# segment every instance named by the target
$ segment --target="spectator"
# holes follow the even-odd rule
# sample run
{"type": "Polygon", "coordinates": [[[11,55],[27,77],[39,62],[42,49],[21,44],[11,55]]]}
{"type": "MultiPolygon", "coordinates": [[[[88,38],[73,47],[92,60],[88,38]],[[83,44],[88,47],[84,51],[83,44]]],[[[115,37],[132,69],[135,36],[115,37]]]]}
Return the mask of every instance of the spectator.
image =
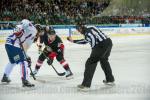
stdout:
{"type": "Polygon", "coordinates": [[[26,18],[30,19],[36,22],[39,22],[43,24],[56,24],[54,23],[60,24],[64,24],[68,23],[69,24],[73,24],[75,21],[75,19],[78,19],[78,15],[81,19],[83,17],[87,19],[88,19],[92,16],[95,16],[101,12],[100,10],[102,10],[107,7],[108,3],[104,1],[103,4],[100,4],[100,2],[88,1],[80,1],[62,0],[52,0],[48,2],[49,1],[37,0],[31,0],[33,1],[27,0],[6,0],[2,0],[1,5],[1,9],[0,11],[1,15],[0,16],[0,20],[6,20],[4,21],[14,20],[16,21],[21,19],[26,18]],[[100,7],[104,7],[103,9],[100,7]]]}

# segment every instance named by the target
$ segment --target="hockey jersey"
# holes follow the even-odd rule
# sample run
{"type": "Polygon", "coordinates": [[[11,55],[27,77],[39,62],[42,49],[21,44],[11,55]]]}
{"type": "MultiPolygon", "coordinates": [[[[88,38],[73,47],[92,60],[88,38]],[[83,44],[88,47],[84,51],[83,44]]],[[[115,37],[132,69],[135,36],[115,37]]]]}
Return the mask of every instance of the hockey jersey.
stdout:
{"type": "Polygon", "coordinates": [[[12,45],[16,47],[19,47],[20,49],[20,42],[23,44],[24,43],[29,47],[30,47],[34,40],[35,36],[37,32],[36,28],[31,24],[27,27],[26,28],[25,30],[24,28],[24,33],[23,34],[20,38],[21,42],[20,40],[19,42],[19,38],[17,38],[15,34],[12,34],[8,36],[6,40],[6,44],[12,45]]]}

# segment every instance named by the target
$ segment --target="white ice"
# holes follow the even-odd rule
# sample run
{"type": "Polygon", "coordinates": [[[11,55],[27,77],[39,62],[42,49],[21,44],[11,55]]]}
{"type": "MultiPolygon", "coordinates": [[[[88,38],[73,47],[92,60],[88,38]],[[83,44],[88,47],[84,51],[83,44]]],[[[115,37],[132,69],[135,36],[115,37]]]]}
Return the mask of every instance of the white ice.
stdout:
{"type": "MultiPolygon", "coordinates": [[[[40,100],[114,100],[118,99],[125,100],[150,100],[150,43],[150,35],[143,35],[145,36],[112,37],[113,43],[114,44],[110,58],[110,61],[115,79],[116,86],[112,87],[105,86],[102,82],[104,78],[104,74],[99,64],[98,64],[93,80],[91,89],[89,92],[85,92],[77,91],[76,86],[82,82],[84,70],[84,65],[86,61],[90,54],[91,49],[89,45],[80,45],[69,43],[68,41],[64,41],[65,45],[65,57],[69,64],[74,74],[74,79],[70,80],[66,80],[65,77],[58,77],[50,65],[49,67],[46,62],[44,64],[40,70],[37,76],[38,81],[34,81],[30,76],[30,81],[36,85],[35,88],[29,89],[21,87],[20,70],[19,66],[15,67],[10,77],[12,81],[9,85],[0,85],[0,100],[10,100],[14,99],[27,100],[33,99],[40,100]]],[[[7,64],[8,60],[4,45],[3,43],[0,47],[0,79],[3,75],[4,67],[7,64]]],[[[34,44],[29,51],[28,54],[32,59],[32,69],[34,69],[35,64],[38,57],[37,47],[34,44]]],[[[64,71],[56,60],[53,65],[54,65],[56,69],[60,72],[64,71]]]]}

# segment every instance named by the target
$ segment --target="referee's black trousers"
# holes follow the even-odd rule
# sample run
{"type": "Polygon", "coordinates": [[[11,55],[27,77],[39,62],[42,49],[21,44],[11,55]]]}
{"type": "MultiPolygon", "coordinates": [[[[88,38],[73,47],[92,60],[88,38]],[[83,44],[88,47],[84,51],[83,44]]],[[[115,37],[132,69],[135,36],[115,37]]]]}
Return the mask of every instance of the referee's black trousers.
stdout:
{"type": "Polygon", "coordinates": [[[89,87],[91,86],[92,79],[97,65],[98,61],[100,61],[100,64],[105,74],[106,80],[110,82],[114,81],[114,75],[113,77],[112,72],[110,64],[108,60],[109,57],[111,52],[112,46],[112,42],[110,38],[107,39],[102,42],[98,44],[93,48],[92,49],[91,55],[90,56],[87,60],[85,66],[84,78],[82,84],[83,85],[89,87]]]}

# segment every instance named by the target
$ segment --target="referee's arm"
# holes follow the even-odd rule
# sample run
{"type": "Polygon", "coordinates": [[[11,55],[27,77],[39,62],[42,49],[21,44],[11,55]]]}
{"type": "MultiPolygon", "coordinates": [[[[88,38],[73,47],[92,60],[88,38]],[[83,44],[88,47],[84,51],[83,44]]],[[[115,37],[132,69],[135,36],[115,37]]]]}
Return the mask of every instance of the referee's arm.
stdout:
{"type": "Polygon", "coordinates": [[[79,40],[73,40],[73,43],[80,44],[87,44],[88,43],[87,40],[83,39],[79,40]]]}
{"type": "Polygon", "coordinates": [[[67,40],[73,43],[80,44],[84,44],[88,43],[88,41],[84,39],[77,40],[73,40],[71,37],[67,37],[67,40]]]}

